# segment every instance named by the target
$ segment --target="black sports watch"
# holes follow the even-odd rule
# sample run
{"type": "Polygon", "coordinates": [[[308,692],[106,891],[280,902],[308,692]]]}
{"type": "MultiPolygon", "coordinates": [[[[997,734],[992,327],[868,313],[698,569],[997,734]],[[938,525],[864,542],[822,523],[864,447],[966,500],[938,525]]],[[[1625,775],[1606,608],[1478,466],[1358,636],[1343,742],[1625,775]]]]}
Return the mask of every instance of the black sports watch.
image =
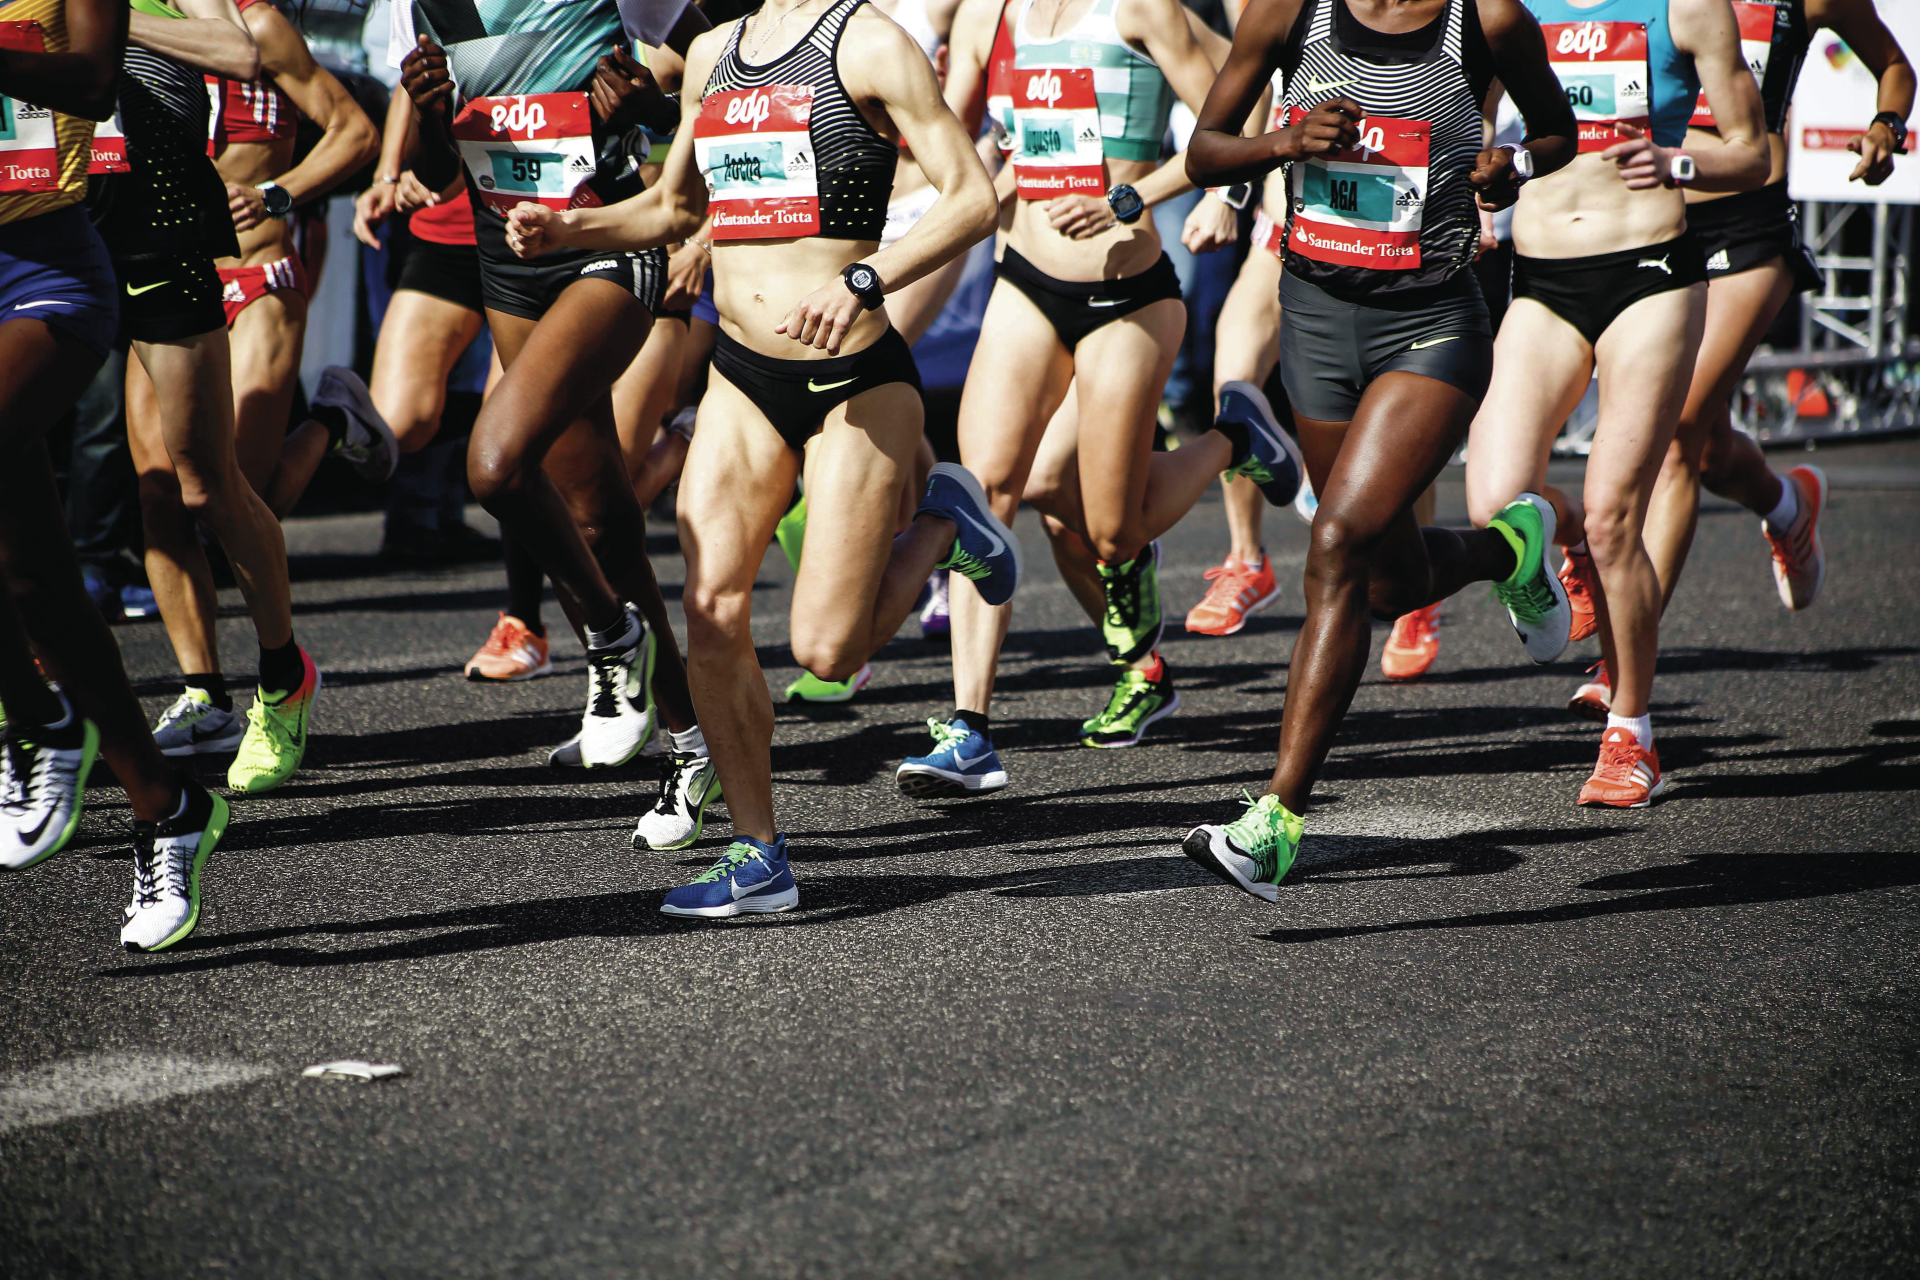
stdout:
{"type": "Polygon", "coordinates": [[[1116,218],[1120,223],[1131,224],[1138,221],[1145,207],[1143,201],[1133,186],[1126,184],[1120,184],[1112,188],[1107,194],[1107,200],[1116,218]]]}
{"type": "Polygon", "coordinates": [[[866,310],[871,311],[881,306],[884,295],[880,279],[876,271],[869,265],[863,262],[854,262],[843,269],[842,278],[848,290],[860,300],[866,310]]]}
{"type": "Polygon", "coordinates": [[[290,192],[273,181],[260,183],[257,188],[262,194],[264,207],[269,218],[282,219],[289,215],[293,208],[293,199],[290,192]]]}
{"type": "Polygon", "coordinates": [[[1894,150],[1898,153],[1905,153],[1908,130],[1904,121],[1897,112],[1884,111],[1875,115],[1869,124],[1885,125],[1894,138],[1894,150]]]}

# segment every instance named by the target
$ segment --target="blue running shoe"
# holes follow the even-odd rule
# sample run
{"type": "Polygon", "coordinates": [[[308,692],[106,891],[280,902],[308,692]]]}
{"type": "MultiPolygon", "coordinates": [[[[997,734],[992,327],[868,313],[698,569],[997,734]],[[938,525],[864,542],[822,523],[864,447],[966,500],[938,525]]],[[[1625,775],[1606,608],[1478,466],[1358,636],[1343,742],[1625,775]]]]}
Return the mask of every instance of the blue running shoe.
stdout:
{"type": "Polygon", "coordinates": [[[927,723],[935,741],[934,749],[925,756],[907,758],[895,773],[900,792],[915,798],[951,798],[996,791],[1008,785],[1008,777],[989,741],[961,720],[946,722],[930,717],[927,723]]]}
{"type": "Polygon", "coordinates": [[[1227,474],[1252,478],[1272,506],[1285,506],[1293,502],[1306,474],[1304,460],[1292,438],[1279,427],[1270,404],[1262,391],[1248,382],[1235,380],[1225,383],[1220,390],[1218,421],[1231,421],[1244,425],[1250,444],[1249,456],[1230,469],[1227,474]]]}
{"type": "Polygon", "coordinates": [[[661,910],[664,914],[683,917],[724,918],[743,914],[780,913],[796,908],[800,897],[788,863],[784,834],[778,836],[772,847],[749,837],[737,837],[716,862],[687,885],[667,892],[661,910]]]}
{"type": "Polygon", "coordinates": [[[973,581],[982,598],[990,605],[1002,605],[1013,597],[1021,572],[1021,546],[1014,533],[993,514],[980,483],[970,472],[958,464],[938,463],[931,469],[926,493],[916,515],[925,512],[953,521],[959,529],[949,554],[935,568],[956,570],[973,581]]]}

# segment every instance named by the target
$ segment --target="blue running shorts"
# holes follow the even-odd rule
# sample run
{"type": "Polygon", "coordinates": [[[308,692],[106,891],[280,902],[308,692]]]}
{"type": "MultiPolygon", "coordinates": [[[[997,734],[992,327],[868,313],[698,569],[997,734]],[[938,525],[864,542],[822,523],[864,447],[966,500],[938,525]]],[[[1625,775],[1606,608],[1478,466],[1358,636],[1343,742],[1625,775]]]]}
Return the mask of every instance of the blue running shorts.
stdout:
{"type": "Polygon", "coordinates": [[[106,248],[79,204],[0,226],[0,324],[17,319],[37,319],[70,335],[104,358],[115,342],[119,322],[118,287],[106,248]]]}

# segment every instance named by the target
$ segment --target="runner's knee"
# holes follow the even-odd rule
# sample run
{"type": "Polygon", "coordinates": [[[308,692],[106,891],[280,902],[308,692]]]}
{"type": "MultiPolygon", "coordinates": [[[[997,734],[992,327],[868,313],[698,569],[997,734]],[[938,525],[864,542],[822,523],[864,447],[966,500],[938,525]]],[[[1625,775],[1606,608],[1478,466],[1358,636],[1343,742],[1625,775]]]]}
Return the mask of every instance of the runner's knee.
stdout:
{"type": "Polygon", "coordinates": [[[684,597],[684,607],[688,626],[689,658],[697,661],[708,648],[717,653],[721,648],[730,648],[734,641],[744,635],[750,643],[751,588],[741,589],[729,586],[690,585],[684,597]]]}
{"type": "Polygon", "coordinates": [[[840,682],[850,679],[866,661],[867,655],[860,653],[852,637],[825,626],[796,625],[792,632],[791,649],[797,663],[817,678],[829,682],[840,682]]]}
{"type": "Polygon", "coordinates": [[[1584,527],[1587,544],[1594,560],[1602,570],[1624,562],[1639,547],[1641,536],[1641,520],[1629,495],[1605,495],[1587,500],[1584,527]]]}

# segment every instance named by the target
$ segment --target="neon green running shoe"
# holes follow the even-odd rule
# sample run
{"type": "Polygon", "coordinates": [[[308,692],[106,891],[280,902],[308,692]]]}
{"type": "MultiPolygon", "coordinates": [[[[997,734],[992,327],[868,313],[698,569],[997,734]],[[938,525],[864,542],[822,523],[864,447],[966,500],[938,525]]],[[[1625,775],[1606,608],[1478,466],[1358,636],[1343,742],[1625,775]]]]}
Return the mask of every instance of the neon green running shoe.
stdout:
{"type": "Polygon", "coordinates": [[[1232,886],[1271,903],[1277,900],[1277,884],[1294,863],[1303,834],[1304,822],[1270,794],[1255,800],[1248,796],[1248,807],[1239,819],[1223,826],[1203,825],[1191,829],[1182,846],[1188,859],[1232,886]]]}
{"type": "Polygon", "coordinates": [[[1160,547],[1157,540],[1130,561],[1120,565],[1096,564],[1104,588],[1106,607],[1102,620],[1102,632],[1110,663],[1131,663],[1143,657],[1157,647],[1163,633],[1163,620],[1157,580],[1160,547]]]}
{"type": "Polygon", "coordinates": [[[1547,548],[1552,544],[1557,519],[1552,505],[1541,496],[1524,492],[1489,521],[1488,527],[1499,532],[1514,549],[1518,566],[1507,580],[1493,584],[1494,594],[1506,608],[1512,625],[1534,663],[1543,664],[1557,660],[1568,644],[1573,614],[1563,585],[1547,564],[1547,548]]]}
{"type": "Polygon", "coordinates": [[[785,691],[785,700],[789,702],[839,703],[848,701],[871,680],[872,672],[870,664],[865,664],[850,679],[840,682],[825,681],[804,670],[799,678],[792,682],[785,691]]]}
{"type": "Polygon", "coordinates": [[[301,652],[305,675],[299,689],[272,695],[257,689],[255,701],[249,709],[247,730],[228,774],[228,789],[241,793],[260,793],[279,786],[297,771],[307,749],[310,712],[321,686],[321,674],[304,648],[301,652]]]}
{"type": "Polygon", "coordinates": [[[775,537],[794,572],[798,571],[802,553],[807,519],[807,499],[803,494],[776,524],[775,537]]]}
{"type": "Polygon", "coordinates": [[[1158,680],[1130,665],[1123,670],[1104,711],[1082,723],[1082,742],[1089,747],[1104,748],[1130,747],[1140,742],[1148,726],[1172,714],[1180,705],[1179,697],[1173,686],[1168,668],[1162,659],[1158,680]]]}

